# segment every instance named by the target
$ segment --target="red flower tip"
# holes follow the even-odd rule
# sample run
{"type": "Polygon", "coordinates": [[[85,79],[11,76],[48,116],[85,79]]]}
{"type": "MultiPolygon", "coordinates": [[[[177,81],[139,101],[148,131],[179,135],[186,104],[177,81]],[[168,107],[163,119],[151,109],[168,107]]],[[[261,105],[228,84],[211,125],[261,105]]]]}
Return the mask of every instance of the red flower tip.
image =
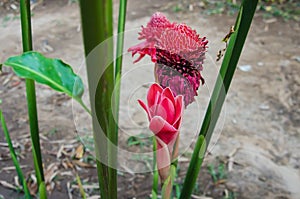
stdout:
{"type": "Polygon", "coordinates": [[[183,112],[183,96],[179,95],[175,97],[169,87],[163,89],[160,85],[155,83],[151,85],[148,91],[147,98],[147,106],[142,100],[138,100],[139,103],[146,112],[148,116],[150,123],[150,128],[154,133],[158,137],[166,144],[168,144],[174,139],[174,135],[178,132],[181,124],[181,119],[183,112]]]}

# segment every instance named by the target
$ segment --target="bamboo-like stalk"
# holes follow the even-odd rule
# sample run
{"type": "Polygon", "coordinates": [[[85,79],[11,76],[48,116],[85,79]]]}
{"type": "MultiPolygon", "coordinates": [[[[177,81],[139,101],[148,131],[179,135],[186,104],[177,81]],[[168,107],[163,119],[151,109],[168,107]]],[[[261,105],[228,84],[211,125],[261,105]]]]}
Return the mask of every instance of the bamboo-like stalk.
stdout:
{"type": "MultiPolygon", "coordinates": [[[[208,146],[214,129],[216,124],[224,102],[227,93],[229,89],[232,78],[235,71],[245,41],[257,6],[258,0],[243,0],[235,25],[235,31],[231,38],[226,52],[224,58],[213,92],[200,132],[197,142],[197,144],[204,144],[205,149],[204,152],[205,152],[208,146]],[[205,142],[203,141],[203,137],[205,137],[205,142]]],[[[182,190],[181,194],[180,199],[190,198],[193,189],[195,185],[196,180],[195,176],[198,176],[202,162],[203,158],[203,154],[199,152],[202,147],[197,146],[193,152],[192,160],[191,160],[182,190]]]]}
{"type": "Polygon", "coordinates": [[[86,61],[89,87],[93,124],[93,129],[97,167],[99,185],[102,199],[117,199],[117,174],[116,169],[112,166],[116,166],[117,156],[116,152],[112,148],[117,145],[116,125],[113,116],[113,112],[115,104],[115,100],[112,96],[115,82],[114,81],[114,70],[112,61],[113,59],[113,40],[111,39],[113,32],[112,0],[88,0],[90,1],[81,0],[80,4],[82,23],[83,37],[85,49],[86,61]],[[103,51],[92,51],[100,44],[102,45],[103,51]],[[89,60],[90,53],[96,53],[93,60],[89,60]]]}
{"type": "MultiPolygon", "coordinates": [[[[35,85],[34,81],[30,79],[26,79],[26,94],[27,98],[28,112],[30,128],[30,132],[32,145],[32,149],[34,161],[34,165],[37,179],[38,183],[38,187],[43,180],[44,182],[44,177],[42,163],[42,159],[40,147],[39,131],[38,124],[38,119],[36,102],[35,85]]],[[[23,52],[30,51],[32,50],[32,42],[31,23],[30,0],[20,0],[21,25],[22,31],[22,36],[23,52]]]]}

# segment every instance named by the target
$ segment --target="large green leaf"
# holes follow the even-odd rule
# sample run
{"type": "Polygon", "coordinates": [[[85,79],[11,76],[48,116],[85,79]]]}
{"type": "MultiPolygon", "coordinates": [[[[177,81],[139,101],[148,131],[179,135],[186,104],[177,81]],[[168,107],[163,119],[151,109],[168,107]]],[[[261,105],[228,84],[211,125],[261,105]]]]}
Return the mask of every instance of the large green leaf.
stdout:
{"type": "Polygon", "coordinates": [[[58,59],[54,59],[48,58],[37,52],[26,52],[21,55],[8,58],[5,62],[4,65],[12,67],[14,71],[19,77],[32,79],[39,83],[47,85],[57,91],[65,93],[71,97],[75,98],[77,100],[81,98],[84,91],[84,87],[82,81],[79,76],[77,76],[69,65],[58,59]]]}

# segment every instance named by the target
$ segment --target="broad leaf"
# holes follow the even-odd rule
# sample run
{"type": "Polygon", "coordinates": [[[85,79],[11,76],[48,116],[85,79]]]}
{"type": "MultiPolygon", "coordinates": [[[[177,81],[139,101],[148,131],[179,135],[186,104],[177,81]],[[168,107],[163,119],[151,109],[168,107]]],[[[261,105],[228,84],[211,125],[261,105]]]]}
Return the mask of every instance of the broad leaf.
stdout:
{"type": "Polygon", "coordinates": [[[4,65],[12,67],[14,71],[19,77],[32,79],[39,83],[47,85],[57,91],[65,93],[71,97],[79,101],[82,96],[84,91],[84,87],[82,81],[79,76],[77,76],[69,65],[58,59],[47,58],[40,53],[36,52],[26,52],[21,55],[17,56],[11,57],[5,61],[4,65]]]}

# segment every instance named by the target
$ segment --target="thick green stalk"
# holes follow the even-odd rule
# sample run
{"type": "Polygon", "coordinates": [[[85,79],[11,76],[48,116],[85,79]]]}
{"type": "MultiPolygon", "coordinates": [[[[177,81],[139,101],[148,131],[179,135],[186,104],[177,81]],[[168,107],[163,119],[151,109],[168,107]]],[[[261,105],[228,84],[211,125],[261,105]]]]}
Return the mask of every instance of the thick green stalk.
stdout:
{"type": "Polygon", "coordinates": [[[117,199],[117,174],[116,170],[117,160],[117,153],[114,147],[117,146],[117,140],[116,127],[113,115],[113,110],[115,110],[115,100],[112,95],[115,83],[114,79],[113,56],[113,42],[112,38],[113,30],[112,0],[88,0],[90,1],[81,0],[80,3],[84,44],[85,48],[87,70],[90,96],[93,123],[93,127],[95,146],[95,151],[97,159],[97,167],[101,198],[106,199],[117,199]]]}
{"type": "MultiPolygon", "coordinates": [[[[39,184],[44,181],[44,177],[42,163],[42,159],[40,147],[39,131],[38,124],[37,108],[36,103],[35,85],[34,81],[30,79],[26,79],[26,91],[28,110],[30,129],[33,156],[34,160],[34,165],[38,183],[39,184]]],[[[32,51],[32,40],[31,25],[30,0],[20,0],[21,25],[22,29],[22,34],[23,52],[32,51]]]]}
{"type": "MultiPolygon", "coordinates": [[[[209,144],[212,134],[216,124],[224,102],[225,98],[230,86],[230,84],[237,66],[238,61],[245,41],[257,6],[258,0],[243,0],[236,22],[235,27],[235,31],[232,35],[226,52],[224,58],[213,92],[200,132],[197,143],[205,136],[205,148],[207,148],[209,144]]],[[[187,198],[189,199],[196,182],[192,177],[186,176],[184,184],[180,198],[182,199],[187,198]]],[[[189,168],[188,173],[192,172],[194,176],[198,176],[200,169],[194,172],[189,170],[196,166],[191,165],[198,161],[193,158],[197,158],[197,153],[198,155],[201,147],[194,150],[191,162],[189,168]]],[[[200,161],[196,164],[200,164],[199,168],[201,167],[202,161],[200,161]]]]}

